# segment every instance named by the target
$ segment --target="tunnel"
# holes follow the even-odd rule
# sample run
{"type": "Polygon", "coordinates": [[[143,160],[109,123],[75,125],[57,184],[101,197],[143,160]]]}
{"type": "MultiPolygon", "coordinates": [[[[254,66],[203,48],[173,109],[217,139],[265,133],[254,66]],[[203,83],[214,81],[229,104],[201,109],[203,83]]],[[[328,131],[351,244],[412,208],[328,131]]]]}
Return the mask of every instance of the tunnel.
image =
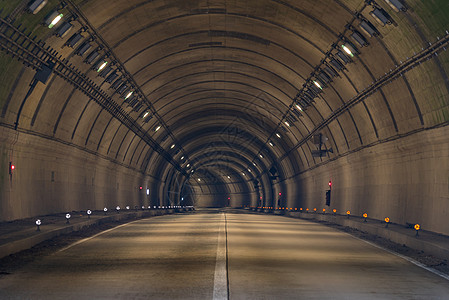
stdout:
{"type": "Polygon", "coordinates": [[[9,0],[0,3],[0,223],[88,209],[101,211],[106,207],[157,208],[193,207],[197,209],[234,209],[271,214],[318,212],[367,218],[381,222],[387,217],[394,223],[405,227],[418,224],[431,234],[449,236],[449,65],[449,2],[442,0],[175,0],[37,0],[33,1],[9,0]]]}

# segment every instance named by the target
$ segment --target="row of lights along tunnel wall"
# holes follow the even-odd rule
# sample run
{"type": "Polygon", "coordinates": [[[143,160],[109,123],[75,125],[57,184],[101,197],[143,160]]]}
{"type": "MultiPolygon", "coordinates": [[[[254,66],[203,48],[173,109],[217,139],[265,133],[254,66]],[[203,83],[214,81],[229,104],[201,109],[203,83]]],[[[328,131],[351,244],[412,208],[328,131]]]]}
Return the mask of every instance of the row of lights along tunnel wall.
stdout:
{"type": "MultiPolygon", "coordinates": [[[[114,55],[105,41],[95,31],[74,4],[68,1],[71,5],[70,11],[73,17],[57,28],[56,35],[62,38],[73,28],[71,21],[78,15],[82,16],[84,23],[80,30],[69,38],[65,45],[73,48],[83,40],[82,32],[87,31],[86,24],[92,32],[91,38],[86,40],[77,48],[76,53],[82,57],[92,46],[93,37],[102,41],[102,45],[93,50],[86,58],[85,62],[91,64],[101,55],[100,51],[104,48],[110,50],[94,63],[94,68],[100,76],[105,78],[105,82],[110,83],[112,88],[126,100],[124,101],[138,113],[144,104],[138,99],[144,99],[150,110],[143,111],[140,116],[146,124],[157,113],[141,91],[137,91],[136,85],[132,77],[125,69],[118,59],[114,57],[120,66],[115,70],[113,69],[114,63],[108,65],[107,58],[114,55]],[[128,88],[127,80],[133,82],[128,88]],[[122,73],[121,77],[118,72],[122,73]]],[[[304,112],[324,88],[331,82],[333,77],[337,77],[339,72],[345,69],[344,65],[351,62],[351,58],[359,52],[355,46],[344,37],[345,30],[336,44],[332,45],[335,50],[342,41],[341,46],[344,52],[340,49],[332,55],[332,49],[326,53],[325,57],[306,81],[278,125],[284,132],[288,131],[281,125],[283,121],[288,128],[302,115],[299,111],[304,112]],[[288,114],[291,109],[294,114],[288,114]]],[[[381,25],[390,24],[394,22],[388,13],[381,8],[373,1],[366,1],[375,8],[370,13],[381,25]]],[[[361,20],[359,26],[361,30],[370,37],[379,35],[379,31],[358,12],[356,16],[361,20]]],[[[351,38],[362,47],[368,45],[366,38],[358,31],[352,28],[353,19],[346,27],[352,30],[351,38]]],[[[54,10],[45,20],[49,28],[53,27],[61,20],[63,15],[54,10]]],[[[396,0],[384,0],[397,12],[407,9],[402,3],[396,0]]],[[[47,1],[35,1],[30,4],[29,8],[33,13],[37,13],[47,1]]],[[[176,140],[165,124],[161,122],[171,137],[176,140]]],[[[269,137],[268,144],[274,148],[274,142],[270,139],[273,133],[269,137]]],[[[160,129],[162,125],[156,125],[155,132],[160,129]]],[[[256,155],[263,159],[261,150],[256,155]]],[[[275,132],[276,137],[281,138],[280,132],[275,132]]],[[[176,144],[171,144],[170,149],[174,149],[176,144]]],[[[64,1],[60,8],[66,7],[64,1]]],[[[252,164],[257,167],[253,159],[252,164]]],[[[181,150],[177,149],[176,155],[181,150]]],[[[247,171],[251,172],[250,166],[247,171]]]]}
{"type": "MultiPolygon", "coordinates": [[[[369,13],[381,26],[396,24],[390,15],[374,1],[367,0],[365,5],[359,11],[355,13],[354,17],[345,27],[344,31],[339,36],[337,41],[331,45],[331,49],[325,53],[324,57],[314,69],[301,88],[293,100],[287,111],[282,117],[278,125],[270,135],[266,143],[272,147],[275,146],[272,137],[276,136],[280,140],[282,136],[279,129],[284,133],[288,132],[287,128],[290,127],[301,117],[305,114],[309,106],[313,106],[314,99],[318,97],[322,91],[332,83],[333,78],[340,77],[339,73],[346,70],[345,65],[353,62],[353,58],[361,53],[358,49],[345,35],[350,32],[349,37],[361,48],[370,45],[365,35],[369,37],[381,37],[380,33],[375,26],[362,15],[363,10],[369,5],[373,8],[369,13]],[[358,29],[353,25],[356,20],[359,22],[358,29]]],[[[406,6],[398,0],[383,0],[397,13],[407,10],[406,6]]],[[[262,149],[256,155],[260,157],[262,149]]]]}
{"type": "MultiPolygon", "coordinates": [[[[278,210],[293,211],[303,213],[309,213],[309,208],[303,209],[302,207],[298,209],[299,208],[277,207],[264,207],[258,206],[260,207],[250,206],[241,206],[244,208],[256,209],[273,210],[273,211],[278,210]]],[[[410,228],[412,228],[418,231],[422,229],[420,224],[408,224],[410,228]]],[[[385,223],[385,227],[388,228],[388,226],[391,222],[391,219],[389,217],[385,217],[383,221],[385,223]]],[[[365,212],[360,216],[363,218],[364,222],[367,222],[368,218],[368,214],[365,212]]],[[[348,210],[344,213],[346,213],[347,217],[353,216],[355,215],[352,215],[350,210],[348,210]]],[[[337,214],[337,209],[333,209],[332,212],[335,217],[337,214]]],[[[322,208],[322,214],[326,214],[326,208],[322,208]]],[[[313,213],[317,213],[317,208],[313,208],[313,213]]],[[[415,235],[418,236],[418,233],[415,235]]]]}
{"type": "MultiPolygon", "coordinates": [[[[92,69],[96,71],[100,77],[104,78],[104,82],[110,84],[110,88],[114,89],[132,110],[138,113],[146,106],[148,107],[140,113],[139,118],[146,124],[155,116],[158,122],[153,128],[154,132],[158,132],[161,128],[165,129],[166,133],[161,142],[165,142],[170,135],[173,142],[169,147],[169,150],[174,152],[174,155],[181,153],[180,161],[184,163],[188,161],[188,157],[173,135],[166,124],[159,115],[151,103],[137,85],[132,76],[126,69],[123,64],[115,55],[109,46],[96,31],[73,2],[69,0],[60,2],[62,4],[45,17],[44,22],[49,28],[55,27],[55,35],[64,39],[75,26],[71,23],[76,20],[81,26],[79,30],[68,38],[64,45],[74,49],[75,54],[82,56],[87,55],[83,62],[94,65],[92,69]],[[70,16],[67,20],[63,22],[63,14],[59,12],[63,9],[69,10],[70,16]],[[82,35],[87,32],[89,37],[82,35]],[[61,26],[55,26],[62,22],[61,26]],[[96,48],[93,44],[97,44],[96,48]]],[[[47,1],[37,0],[29,4],[28,9],[31,13],[36,14],[44,7],[47,1]]]]}
{"type": "MultiPolygon", "coordinates": [[[[304,84],[302,89],[298,93],[288,111],[283,117],[278,126],[283,128],[286,133],[287,131],[282,125],[283,121],[288,127],[297,120],[293,115],[287,113],[291,110],[298,116],[302,116],[306,109],[314,102],[314,98],[318,97],[319,93],[332,82],[332,77],[337,77],[339,72],[345,69],[344,65],[352,61],[352,57],[360,53],[356,47],[343,36],[349,30],[353,31],[350,37],[361,47],[368,46],[367,39],[358,31],[353,27],[352,23],[357,19],[360,21],[359,27],[368,37],[379,36],[379,32],[374,25],[364,18],[361,13],[355,13],[355,18],[347,25],[345,31],[340,36],[338,41],[331,47],[332,49],[326,53],[324,58],[311,74],[304,84]],[[342,49],[338,49],[340,43],[342,49]],[[296,111],[296,107],[300,112],[296,111]]],[[[373,1],[365,1],[374,8],[369,14],[383,26],[395,23],[390,15],[373,1]]],[[[385,0],[395,12],[405,11],[406,7],[400,2],[396,0],[385,0]]],[[[62,35],[71,28],[70,22],[66,22],[58,28],[57,35],[62,35]]],[[[122,85],[118,85],[117,89],[121,88],[122,96],[127,100],[133,96],[130,92],[126,93],[122,85]]],[[[270,136],[267,142],[272,147],[276,146],[270,137],[275,134],[278,138],[282,138],[277,129],[270,136]]],[[[95,65],[97,70],[106,68],[104,60],[95,65]]],[[[52,13],[51,16],[59,18],[61,14],[52,13]]],[[[47,18],[45,22],[51,24],[54,23],[47,18]]],[[[258,156],[263,159],[263,156],[259,150],[258,156]]],[[[104,75],[106,70],[99,70],[104,75]]],[[[176,144],[171,144],[172,150],[176,144]]],[[[142,116],[148,117],[145,112],[142,116]]],[[[159,125],[155,130],[161,129],[159,125]]],[[[247,171],[251,172],[250,166],[247,171]]],[[[183,154],[182,159],[186,158],[183,154]]],[[[110,64],[108,68],[112,68],[110,64]]],[[[119,72],[122,69],[118,68],[119,72]]],[[[361,11],[365,8],[364,6],[361,11]]]]}
{"type": "MultiPolygon", "coordinates": [[[[151,205],[147,207],[145,206],[141,206],[141,210],[146,210],[146,209],[150,210],[154,209],[161,210],[174,210],[172,209],[178,210],[176,209],[190,210],[194,209],[194,206],[183,206],[179,205],[167,206],[151,206],[151,205]]],[[[40,231],[40,226],[44,225],[43,219],[38,219],[34,222],[37,227],[36,231],[40,231]]],[[[66,224],[70,224],[70,220],[73,216],[69,213],[65,213],[66,224]]],[[[89,219],[94,212],[90,209],[86,210],[86,215],[87,215],[89,219]]],[[[108,211],[108,207],[104,207],[103,211],[104,215],[107,215],[108,211]]],[[[115,209],[117,213],[120,213],[121,207],[117,205],[115,209]]],[[[128,212],[129,211],[131,210],[130,206],[126,206],[125,208],[128,212]]],[[[138,206],[135,206],[134,210],[139,210],[138,206]]]]}
{"type": "MultiPolygon", "coordinates": [[[[58,57],[58,52],[49,47],[45,47],[45,43],[38,41],[18,29],[2,18],[0,18],[0,27],[2,27],[0,43],[0,48],[20,61],[27,66],[37,70],[35,78],[44,70],[49,68],[49,64],[54,65],[53,72],[70,83],[91,99],[95,101],[113,116],[137,135],[141,137],[153,150],[160,154],[176,168],[180,171],[183,171],[177,163],[172,161],[171,156],[160,147],[135,120],[130,117],[120,106],[95,84],[78,70],[64,60],[61,60],[61,56],[58,57]]],[[[21,108],[27,97],[22,102],[21,108]]],[[[31,91],[34,85],[30,86],[31,91]]]]}

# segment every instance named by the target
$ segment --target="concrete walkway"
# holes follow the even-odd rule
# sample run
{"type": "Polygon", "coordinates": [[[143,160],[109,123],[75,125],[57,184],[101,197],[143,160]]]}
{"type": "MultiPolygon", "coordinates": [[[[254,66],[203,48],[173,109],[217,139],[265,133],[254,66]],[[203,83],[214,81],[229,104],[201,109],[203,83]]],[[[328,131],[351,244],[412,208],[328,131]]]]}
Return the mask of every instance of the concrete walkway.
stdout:
{"type": "Polygon", "coordinates": [[[89,218],[86,212],[70,212],[71,217],[67,224],[66,214],[58,214],[8,222],[0,223],[0,258],[28,249],[42,242],[53,238],[62,234],[67,234],[95,224],[103,223],[113,221],[127,221],[154,216],[174,213],[176,209],[164,209],[126,210],[126,208],[118,213],[115,210],[107,212],[106,214],[102,211],[93,211],[89,218]],[[38,232],[35,223],[38,218],[42,223],[38,232]]]}

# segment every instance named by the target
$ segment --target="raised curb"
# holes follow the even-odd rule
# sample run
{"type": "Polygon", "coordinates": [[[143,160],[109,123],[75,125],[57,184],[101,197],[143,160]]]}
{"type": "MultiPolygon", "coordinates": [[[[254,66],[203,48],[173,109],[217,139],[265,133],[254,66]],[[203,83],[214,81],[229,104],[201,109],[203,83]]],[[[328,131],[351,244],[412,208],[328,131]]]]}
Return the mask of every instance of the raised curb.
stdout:
{"type": "Polygon", "coordinates": [[[256,209],[258,212],[308,220],[313,220],[324,221],[343,226],[345,226],[379,236],[397,244],[404,245],[410,248],[424,252],[439,258],[449,260],[449,237],[440,235],[432,232],[421,231],[419,237],[416,237],[416,233],[414,229],[409,229],[402,225],[396,224],[390,224],[389,228],[385,228],[385,223],[383,223],[378,220],[371,220],[365,222],[360,218],[352,216],[348,219],[346,216],[330,214],[313,213],[304,213],[292,211],[285,211],[256,209]]]}
{"type": "Polygon", "coordinates": [[[149,217],[176,213],[181,211],[180,210],[170,209],[165,210],[158,210],[142,211],[126,212],[105,216],[99,216],[71,224],[52,225],[42,226],[41,231],[29,231],[29,236],[0,245],[0,258],[28,249],[42,242],[64,234],[67,234],[78,231],[90,226],[107,222],[114,221],[132,220],[149,217]]]}

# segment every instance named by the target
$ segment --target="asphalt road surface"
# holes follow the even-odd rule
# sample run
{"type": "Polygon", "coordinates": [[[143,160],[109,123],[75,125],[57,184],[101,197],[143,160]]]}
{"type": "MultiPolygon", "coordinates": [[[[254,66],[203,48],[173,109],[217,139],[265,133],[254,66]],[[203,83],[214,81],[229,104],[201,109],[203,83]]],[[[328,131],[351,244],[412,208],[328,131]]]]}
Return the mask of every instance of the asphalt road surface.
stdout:
{"type": "Polygon", "coordinates": [[[427,299],[449,299],[449,281],[415,265],[406,260],[344,233],[322,225],[297,219],[265,215],[222,213],[205,213],[170,215],[141,220],[118,227],[77,243],[25,266],[10,275],[0,278],[0,299],[427,299]]]}

